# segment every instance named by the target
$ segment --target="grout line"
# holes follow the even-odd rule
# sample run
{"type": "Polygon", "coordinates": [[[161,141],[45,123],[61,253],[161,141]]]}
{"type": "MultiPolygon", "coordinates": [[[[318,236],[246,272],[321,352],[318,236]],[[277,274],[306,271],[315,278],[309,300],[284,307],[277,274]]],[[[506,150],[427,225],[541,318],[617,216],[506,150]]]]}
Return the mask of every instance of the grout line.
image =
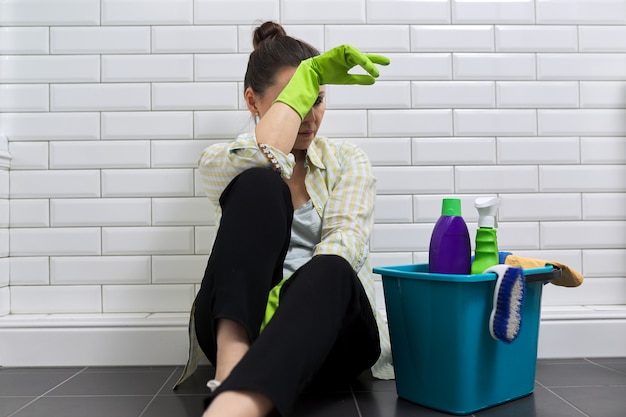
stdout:
{"type": "Polygon", "coordinates": [[[131,394],[77,394],[73,395],[47,395],[46,398],[106,398],[111,397],[138,398],[142,398],[151,397],[151,395],[131,394]]]}
{"type": "Polygon", "coordinates": [[[564,398],[546,386],[537,381],[536,382],[537,384],[542,387],[555,396],[567,404],[574,409],[580,412],[583,416],[588,417],[592,417],[587,414],[572,404],[564,398]]]}
{"type": "Polygon", "coordinates": [[[15,415],[17,413],[21,411],[27,407],[32,404],[40,398],[42,397],[40,396],[39,396],[29,402],[20,408],[19,408],[14,412],[13,413],[8,415],[7,417],[11,417],[15,415]]]}
{"type": "Polygon", "coordinates": [[[159,394],[161,393],[165,386],[165,385],[169,383],[171,379],[177,371],[179,367],[175,367],[170,374],[166,379],[161,386],[157,391],[152,397],[139,414],[138,417],[142,417],[150,406],[154,401],[159,394]]]}
{"type": "Polygon", "coordinates": [[[23,406],[7,416],[8,417],[10,417],[14,416],[19,412],[23,410],[27,407],[48,394],[65,383],[82,373],[88,368],[86,367],[82,368],[82,369],[58,384],[49,389],[49,390],[38,396],[23,406]]]}
{"type": "Polygon", "coordinates": [[[556,385],[551,387],[553,388],[557,388],[570,389],[574,388],[578,389],[589,388],[602,388],[614,386],[625,386],[622,384],[614,384],[607,383],[603,384],[598,384],[576,385],[556,385]]]}
{"type": "Polygon", "coordinates": [[[368,23],[369,7],[369,3],[370,2],[366,1],[364,7],[364,12],[365,22],[363,23],[368,24],[369,22],[368,23]]]}
{"type": "Polygon", "coordinates": [[[350,386],[350,392],[358,415],[359,417],[363,417],[357,400],[353,389],[350,386]]]}
{"type": "Polygon", "coordinates": [[[584,358],[584,360],[588,363],[599,367],[605,369],[616,372],[621,374],[625,374],[626,376],[626,372],[621,371],[610,367],[593,361],[587,358],[584,358]]]}

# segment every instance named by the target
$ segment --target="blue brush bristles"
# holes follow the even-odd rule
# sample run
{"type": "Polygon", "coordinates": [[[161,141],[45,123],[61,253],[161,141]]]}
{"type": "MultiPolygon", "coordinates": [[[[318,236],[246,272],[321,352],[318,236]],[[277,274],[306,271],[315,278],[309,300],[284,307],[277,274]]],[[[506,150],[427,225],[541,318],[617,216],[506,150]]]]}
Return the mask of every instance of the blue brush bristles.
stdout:
{"type": "Polygon", "coordinates": [[[489,324],[489,328],[491,335],[494,339],[502,341],[506,343],[512,343],[517,337],[520,331],[522,322],[522,309],[525,292],[525,276],[522,268],[515,267],[511,267],[507,265],[497,265],[486,270],[485,273],[490,272],[494,272],[498,275],[494,292],[493,307],[490,318],[489,324]]]}

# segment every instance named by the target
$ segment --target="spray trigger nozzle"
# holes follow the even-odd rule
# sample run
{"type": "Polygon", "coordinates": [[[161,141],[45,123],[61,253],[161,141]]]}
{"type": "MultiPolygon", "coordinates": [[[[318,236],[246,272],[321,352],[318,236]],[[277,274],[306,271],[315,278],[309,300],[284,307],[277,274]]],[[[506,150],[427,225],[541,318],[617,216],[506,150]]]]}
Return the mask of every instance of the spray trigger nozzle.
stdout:
{"type": "Polygon", "coordinates": [[[481,197],[476,199],[474,205],[477,210],[479,214],[478,223],[478,227],[488,228],[492,228],[494,229],[498,227],[496,218],[500,202],[499,197],[481,197]]]}

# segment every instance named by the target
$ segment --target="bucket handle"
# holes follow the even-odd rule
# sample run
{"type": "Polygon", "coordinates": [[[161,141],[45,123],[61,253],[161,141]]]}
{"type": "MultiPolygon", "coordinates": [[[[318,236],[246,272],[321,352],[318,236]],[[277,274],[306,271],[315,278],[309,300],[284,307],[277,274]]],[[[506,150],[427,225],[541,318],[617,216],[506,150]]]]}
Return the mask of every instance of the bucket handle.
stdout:
{"type": "Polygon", "coordinates": [[[532,282],[537,282],[542,281],[547,284],[548,282],[561,277],[562,269],[555,266],[549,265],[553,267],[552,271],[545,272],[534,274],[529,274],[525,275],[525,280],[527,283],[532,282]]]}

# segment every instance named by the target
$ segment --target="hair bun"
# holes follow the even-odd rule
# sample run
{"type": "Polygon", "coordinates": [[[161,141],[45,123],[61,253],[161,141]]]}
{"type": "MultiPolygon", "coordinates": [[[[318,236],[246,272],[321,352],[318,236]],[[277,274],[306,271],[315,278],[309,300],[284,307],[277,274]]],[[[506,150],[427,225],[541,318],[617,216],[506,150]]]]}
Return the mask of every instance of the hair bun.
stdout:
{"type": "Polygon", "coordinates": [[[283,27],[279,24],[271,21],[267,21],[262,24],[254,30],[253,39],[253,45],[254,49],[257,49],[261,43],[269,39],[277,38],[278,37],[287,36],[286,32],[283,27]]]}

